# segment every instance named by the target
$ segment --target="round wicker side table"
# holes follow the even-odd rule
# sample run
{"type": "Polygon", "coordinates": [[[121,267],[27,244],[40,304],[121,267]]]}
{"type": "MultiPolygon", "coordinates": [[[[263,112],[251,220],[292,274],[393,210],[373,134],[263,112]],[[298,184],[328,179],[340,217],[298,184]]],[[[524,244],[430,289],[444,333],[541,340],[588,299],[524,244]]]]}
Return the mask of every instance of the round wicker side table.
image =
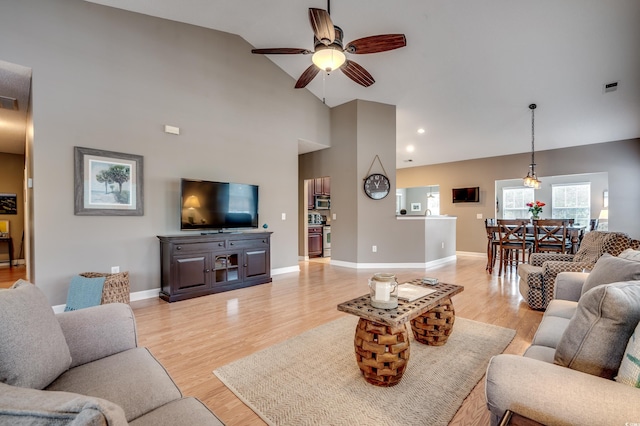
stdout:
{"type": "Polygon", "coordinates": [[[393,386],[400,382],[410,356],[409,337],[406,324],[396,327],[380,324],[360,317],[356,330],[354,342],[357,363],[366,381],[371,384],[383,387],[393,386]]]}
{"type": "Polygon", "coordinates": [[[421,343],[433,346],[441,346],[447,343],[448,338],[452,331],[455,319],[455,311],[451,299],[447,298],[442,301],[438,306],[411,320],[411,326],[415,340],[421,343]]]}

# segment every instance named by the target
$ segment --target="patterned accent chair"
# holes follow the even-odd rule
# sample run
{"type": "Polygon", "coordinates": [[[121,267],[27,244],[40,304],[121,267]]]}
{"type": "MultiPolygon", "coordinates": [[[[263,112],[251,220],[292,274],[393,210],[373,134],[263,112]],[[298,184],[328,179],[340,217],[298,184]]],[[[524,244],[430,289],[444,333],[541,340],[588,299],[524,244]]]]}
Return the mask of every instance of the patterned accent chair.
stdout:
{"type": "Polygon", "coordinates": [[[591,269],[599,258],[606,252],[616,257],[627,248],[640,249],[640,241],[631,239],[627,234],[618,232],[591,231],[585,235],[576,254],[546,253],[535,253],[531,255],[529,263],[521,265],[517,271],[520,277],[519,292],[532,309],[544,310],[553,297],[556,276],[561,272],[581,272],[586,269],[591,269]]]}

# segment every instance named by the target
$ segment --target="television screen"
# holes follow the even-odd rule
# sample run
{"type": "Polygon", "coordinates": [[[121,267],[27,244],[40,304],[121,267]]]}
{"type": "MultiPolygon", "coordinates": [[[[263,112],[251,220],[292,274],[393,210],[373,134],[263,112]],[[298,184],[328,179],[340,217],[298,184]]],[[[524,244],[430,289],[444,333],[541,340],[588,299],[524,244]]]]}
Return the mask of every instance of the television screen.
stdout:
{"type": "Polygon", "coordinates": [[[258,189],[257,185],[185,179],[181,179],[181,192],[180,205],[181,211],[180,230],[191,230],[214,229],[218,230],[240,228],[258,228],[258,189]]]}
{"type": "Polygon", "coordinates": [[[479,202],[479,187],[472,187],[468,188],[456,188],[452,189],[453,198],[453,203],[474,202],[479,202]]]}

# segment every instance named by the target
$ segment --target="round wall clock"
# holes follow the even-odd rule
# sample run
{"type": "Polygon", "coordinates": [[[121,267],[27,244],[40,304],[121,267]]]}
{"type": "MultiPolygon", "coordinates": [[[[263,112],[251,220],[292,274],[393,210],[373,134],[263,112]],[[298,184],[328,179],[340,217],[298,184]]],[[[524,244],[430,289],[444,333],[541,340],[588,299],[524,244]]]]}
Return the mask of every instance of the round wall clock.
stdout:
{"type": "Polygon", "coordinates": [[[372,199],[377,200],[383,199],[389,194],[391,186],[389,179],[385,175],[381,174],[370,174],[364,181],[364,191],[366,195],[372,199]]]}

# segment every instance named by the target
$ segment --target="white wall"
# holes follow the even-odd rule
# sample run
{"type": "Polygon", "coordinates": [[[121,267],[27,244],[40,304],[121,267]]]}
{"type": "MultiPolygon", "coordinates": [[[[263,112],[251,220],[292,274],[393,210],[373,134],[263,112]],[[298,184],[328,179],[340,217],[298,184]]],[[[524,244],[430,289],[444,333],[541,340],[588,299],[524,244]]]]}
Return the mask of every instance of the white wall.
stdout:
{"type": "Polygon", "coordinates": [[[108,271],[112,265],[131,272],[132,292],[159,288],[159,245],[156,235],[179,233],[179,177],[260,184],[260,224],[267,223],[272,232],[272,269],[297,267],[298,162],[297,141],[301,139],[329,145],[329,109],[306,90],[294,90],[294,80],[263,56],[250,54],[251,46],[237,36],[96,5],[79,0],[3,0],[0,22],[0,59],[33,68],[33,144],[35,279],[54,305],[64,303],[71,276],[84,271],[108,271]],[[99,217],[73,216],[73,150],[74,145],[144,156],[144,183],[145,215],[140,217],[99,217]],[[180,137],[163,133],[165,124],[181,127],[180,137]],[[287,213],[287,221],[281,221],[281,213],[287,213]]]}

